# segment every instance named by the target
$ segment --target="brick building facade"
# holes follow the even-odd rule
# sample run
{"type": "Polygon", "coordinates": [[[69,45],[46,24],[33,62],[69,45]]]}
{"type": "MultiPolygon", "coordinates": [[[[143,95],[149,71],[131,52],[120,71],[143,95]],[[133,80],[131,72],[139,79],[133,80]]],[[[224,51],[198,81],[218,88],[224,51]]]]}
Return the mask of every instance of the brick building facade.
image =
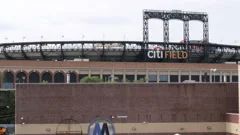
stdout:
{"type": "Polygon", "coordinates": [[[117,135],[125,135],[129,134],[140,135],[152,135],[180,133],[186,135],[191,134],[212,135],[239,134],[238,119],[238,87],[237,83],[206,83],[184,84],[170,83],[172,84],[18,84],[16,90],[16,135],[29,134],[56,134],[56,128],[62,120],[69,118],[76,120],[80,126],[84,134],[87,134],[87,129],[90,122],[97,117],[105,117],[111,119],[115,126],[117,135]],[[121,119],[116,116],[127,116],[127,119],[121,119]]]}
{"type": "Polygon", "coordinates": [[[198,82],[238,82],[237,64],[203,64],[171,63],[148,63],[126,62],[90,62],[68,61],[13,61],[6,61],[2,60],[0,63],[0,71],[5,77],[4,82],[3,80],[2,88],[13,88],[16,83],[40,83],[45,80],[49,83],[62,83],[67,82],[67,74],[70,74],[70,83],[76,83],[80,81],[83,77],[88,76],[97,76],[101,78],[106,82],[110,80],[109,77],[114,76],[118,77],[121,82],[124,78],[132,82],[133,82],[142,78],[148,78],[147,82],[152,83],[177,82],[179,83],[188,80],[192,80],[198,82]],[[216,69],[216,71],[211,71],[211,69],[216,69]]]}

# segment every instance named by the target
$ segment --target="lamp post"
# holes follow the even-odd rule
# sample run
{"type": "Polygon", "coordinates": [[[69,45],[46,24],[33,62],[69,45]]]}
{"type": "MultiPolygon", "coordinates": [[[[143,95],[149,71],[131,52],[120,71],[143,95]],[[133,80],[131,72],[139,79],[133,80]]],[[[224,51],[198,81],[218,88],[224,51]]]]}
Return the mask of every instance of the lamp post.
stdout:
{"type": "Polygon", "coordinates": [[[85,36],[83,34],[82,36],[82,40],[83,40],[85,36]]]}
{"type": "Polygon", "coordinates": [[[41,36],[41,42],[43,40],[43,36],[41,36]]]}
{"type": "Polygon", "coordinates": [[[7,42],[8,38],[6,36],[5,38],[5,42],[7,42]]]}
{"type": "Polygon", "coordinates": [[[211,69],[209,70],[213,72],[213,78],[214,76],[213,81],[214,83],[215,81],[215,72],[217,71],[216,67],[215,69],[211,69]]]}
{"type": "Polygon", "coordinates": [[[25,38],[27,38],[23,36],[23,43],[25,38]]]}

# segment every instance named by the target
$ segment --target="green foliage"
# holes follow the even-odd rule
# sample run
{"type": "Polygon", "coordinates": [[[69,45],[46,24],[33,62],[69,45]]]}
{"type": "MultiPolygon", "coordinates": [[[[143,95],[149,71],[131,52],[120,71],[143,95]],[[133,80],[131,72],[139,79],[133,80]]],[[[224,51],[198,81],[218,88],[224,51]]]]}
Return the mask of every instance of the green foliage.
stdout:
{"type": "Polygon", "coordinates": [[[4,82],[5,78],[3,73],[0,73],[0,82],[4,82]]]}
{"type": "Polygon", "coordinates": [[[121,81],[124,82],[132,82],[126,78],[125,78],[121,81]]]}
{"type": "Polygon", "coordinates": [[[87,83],[96,83],[103,82],[103,79],[102,79],[97,76],[87,76],[85,77],[80,80],[80,82],[87,83]]]}
{"type": "Polygon", "coordinates": [[[139,78],[141,79],[134,81],[137,83],[147,82],[148,80],[148,78],[139,78]]]}
{"type": "Polygon", "coordinates": [[[1,91],[0,93],[1,97],[0,98],[1,98],[0,109],[0,123],[3,124],[14,124],[15,122],[15,91],[1,91]]]}
{"type": "Polygon", "coordinates": [[[49,82],[45,80],[43,80],[42,83],[46,83],[45,84],[49,82]]]}

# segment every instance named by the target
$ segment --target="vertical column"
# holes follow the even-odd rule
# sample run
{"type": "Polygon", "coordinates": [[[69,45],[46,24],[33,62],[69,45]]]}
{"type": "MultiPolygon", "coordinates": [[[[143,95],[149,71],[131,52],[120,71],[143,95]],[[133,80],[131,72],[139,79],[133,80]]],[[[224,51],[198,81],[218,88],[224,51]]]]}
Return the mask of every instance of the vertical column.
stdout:
{"type": "Polygon", "coordinates": [[[159,69],[157,72],[157,83],[159,83],[160,79],[159,69]]]}
{"type": "Polygon", "coordinates": [[[126,70],[124,68],[123,73],[123,81],[126,82],[126,70]]]}
{"type": "Polygon", "coordinates": [[[80,82],[79,78],[79,74],[76,72],[73,73],[76,75],[76,82],[79,83],[80,82]]]}
{"type": "Polygon", "coordinates": [[[189,21],[185,20],[187,21],[184,21],[183,30],[184,28],[184,34],[183,32],[184,38],[183,36],[184,40],[184,41],[188,42],[189,40],[189,21]]]}
{"type": "Polygon", "coordinates": [[[135,83],[137,80],[137,70],[135,70],[134,79],[135,83]]]}
{"type": "Polygon", "coordinates": [[[148,82],[149,78],[148,69],[146,69],[146,75],[145,78],[147,84],[149,81],[148,82]]]}
{"type": "Polygon", "coordinates": [[[213,78],[212,80],[213,74],[211,70],[210,73],[210,82],[212,82],[213,78]]]}
{"type": "Polygon", "coordinates": [[[208,20],[208,15],[205,15],[203,19],[203,41],[205,42],[209,42],[209,33],[208,20]]]}
{"type": "MultiPolygon", "coordinates": [[[[67,83],[67,74],[63,71],[62,72],[64,76],[64,83],[67,83]]],[[[69,76],[70,77],[70,76],[69,76]]],[[[70,79],[70,78],[69,78],[70,79]]]]}
{"type": "Polygon", "coordinates": [[[192,80],[191,75],[192,75],[192,71],[190,69],[189,74],[189,80],[192,80]]]}
{"type": "Polygon", "coordinates": [[[164,42],[167,42],[168,44],[169,40],[169,21],[167,20],[163,20],[163,27],[164,31],[163,36],[164,38],[164,42]]]}
{"type": "MultiPolygon", "coordinates": [[[[239,105],[240,101],[240,66],[238,64],[238,92],[239,96],[238,94],[238,99],[239,103],[238,101],[239,108],[238,106],[239,111],[237,112],[240,112],[240,103],[239,105]]],[[[239,120],[239,127],[240,125],[240,118],[239,120]]]]}
{"type": "Polygon", "coordinates": [[[91,69],[89,69],[88,71],[88,75],[90,78],[91,74],[91,69]]]}
{"type": "Polygon", "coordinates": [[[112,69],[111,82],[114,82],[115,79],[113,78],[115,78],[114,73],[114,69],[112,69]]]}
{"type": "Polygon", "coordinates": [[[170,71],[168,71],[168,83],[170,83],[170,71]]]}
{"type": "Polygon", "coordinates": [[[148,18],[147,14],[143,13],[143,41],[144,43],[148,42],[148,18]]]}
{"type": "Polygon", "coordinates": [[[178,71],[178,83],[182,82],[181,81],[181,71],[178,71]]]}
{"type": "Polygon", "coordinates": [[[230,71],[230,81],[232,84],[232,71],[230,71]]]}
{"type": "Polygon", "coordinates": [[[50,70],[50,73],[52,77],[52,83],[55,83],[54,78],[57,71],[53,71],[52,73],[50,70]]]}
{"type": "Polygon", "coordinates": [[[148,33],[149,35],[148,30],[148,15],[145,13],[143,13],[143,41],[144,45],[143,43],[144,53],[144,61],[146,62],[147,61],[147,57],[148,43],[149,38],[148,37],[148,33]]]}
{"type": "Polygon", "coordinates": [[[29,76],[30,76],[28,72],[26,72],[26,80],[27,78],[26,83],[29,83],[29,79],[30,81],[29,76]]]}
{"type": "Polygon", "coordinates": [[[43,71],[39,72],[39,83],[42,83],[42,72],[43,71]]]}
{"type": "MultiPolygon", "coordinates": [[[[183,32],[184,37],[182,38],[184,38],[185,46],[188,56],[189,56],[189,23],[188,19],[186,20],[185,20],[183,24],[184,24],[183,28],[184,30],[184,34],[183,32]]],[[[189,60],[189,59],[188,57],[186,60],[187,64],[189,60]]]]}
{"type": "Polygon", "coordinates": [[[100,73],[100,78],[103,79],[103,70],[101,68],[100,73]]]}
{"type": "Polygon", "coordinates": [[[202,71],[200,71],[199,78],[199,82],[202,82],[202,71]]]}
{"type": "Polygon", "coordinates": [[[220,79],[219,77],[220,81],[218,82],[223,82],[222,79],[222,75],[223,77],[222,72],[221,70],[219,73],[220,79]]]}
{"type": "Polygon", "coordinates": [[[70,83],[70,73],[71,72],[67,73],[67,83],[70,83]]]}

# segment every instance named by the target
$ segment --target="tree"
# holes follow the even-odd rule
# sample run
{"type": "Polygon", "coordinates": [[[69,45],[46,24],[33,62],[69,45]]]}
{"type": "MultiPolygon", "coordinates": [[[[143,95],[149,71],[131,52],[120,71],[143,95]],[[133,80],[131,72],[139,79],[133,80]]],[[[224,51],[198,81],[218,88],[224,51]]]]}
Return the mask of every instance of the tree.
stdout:
{"type": "Polygon", "coordinates": [[[5,78],[3,73],[0,73],[0,81],[3,82],[5,78]]]}
{"type": "Polygon", "coordinates": [[[3,83],[5,78],[3,73],[0,73],[0,85],[2,89],[2,85],[3,83]]]}
{"type": "Polygon", "coordinates": [[[41,82],[45,84],[46,83],[48,83],[48,81],[44,80],[41,82]]]}
{"type": "Polygon", "coordinates": [[[3,99],[2,100],[1,104],[0,105],[0,123],[3,124],[14,124],[15,122],[15,91],[1,91],[0,94],[1,94],[3,99]]]}
{"type": "Polygon", "coordinates": [[[146,77],[144,78],[140,78],[140,79],[135,81],[135,82],[140,83],[149,81],[148,80],[148,78],[146,77]]]}
{"type": "Polygon", "coordinates": [[[131,82],[129,79],[125,78],[121,81],[124,82],[131,82]]]}
{"type": "Polygon", "coordinates": [[[81,82],[86,83],[98,83],[103,82],[103,79],[102,79],[97,76],[87,76],[83,78],[79,81],[81,82]]]}

